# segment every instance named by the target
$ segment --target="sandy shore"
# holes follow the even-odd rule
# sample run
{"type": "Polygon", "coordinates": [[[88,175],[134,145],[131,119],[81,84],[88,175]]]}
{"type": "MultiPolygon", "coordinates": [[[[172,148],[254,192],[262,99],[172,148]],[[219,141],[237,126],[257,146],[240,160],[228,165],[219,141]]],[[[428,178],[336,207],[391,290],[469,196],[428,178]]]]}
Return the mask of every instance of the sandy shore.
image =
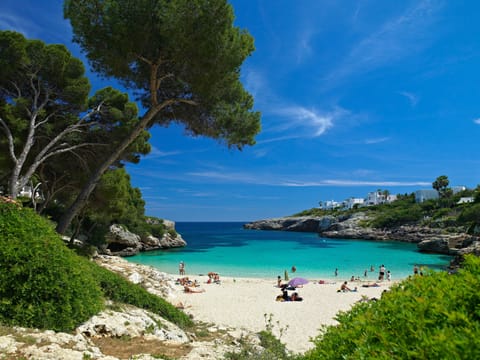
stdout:
{"type": "Polygon", "coordinates": [[[206,284],[208,276],[197,276],[186,274],[192,280],[197,280],[200,284],[199,289],[205,289],[204,293],[185,293],[182,286],[178,284],[170,300],[173,304],[184,303],[186,313],[193,315],[194,319],[227,327],[233,327],[257,332],[266,328],[265,314],[273,316],[274,333],[278,336],[280,329],[284,329],[281,341],[293,352],[304,352],[313,347],[311,339],[318,335],[320,326],[324,324],[329,325],[336,323],[334,319],[336,313],[341,310],[347,310],[364,295],[370,298],[374,297],[379,298],[382,292],[389,287],[390,283],[383,282],[380,287],[362,287],[362,282],[348,282],[349,287],[358,287],[358,292],[337,292],[342,282],[338,279],[335,283],[319,284],[317,279],[310,279],[309,283],[296,290],[304,300],[300,302],[276,302],[276,296],[282,293],[274,280],[239,278],[221,278],[221,284],[206,284]]]}

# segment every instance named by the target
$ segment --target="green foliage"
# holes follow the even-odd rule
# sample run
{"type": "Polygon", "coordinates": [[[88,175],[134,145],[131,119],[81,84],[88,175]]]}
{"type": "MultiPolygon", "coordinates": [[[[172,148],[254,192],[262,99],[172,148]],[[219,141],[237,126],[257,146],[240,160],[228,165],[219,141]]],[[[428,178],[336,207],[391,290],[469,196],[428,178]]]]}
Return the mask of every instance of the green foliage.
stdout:
{"type": "Polygon", "coordinates": [[[68,332],[103,308],[103,299],[101,291],[96,280],[91,274],[86,260],[76,255],[66,247],[49,222],[29,209],[0,201],[0,321],[5,324],[56,330],[68,332]]]}
{"type": "Polygon", "coordinates": [[[459,223],[468,225],[472,227],[473,228],[476,226],[480,225],[480,203],[475,203],[470,206],[466,206],[461,213],[457,219],[459,223]]]}
{"type": "Polygon", "coordinates": [[[140,286],[132,283],[119,275],[112,272],[99,266],[94,263],[89,263],[92,272],[99,283],[102,290],[105,296],[114,301],[128,304],[151,311],[174,323],[183,328],[189,327],[193,325],[192,320],[184,313],[165,300],[157,296],[150,293],[140,286]]]}
{"type": "Polygon", "coordinates": [[[324,333],[315,338],[315,348],[305,354],[301,359],[473,359],[480,358],[480,348],[477,343],[480,333],[480,314],[478,306],[480,302],[480,257],[468,256],[465,261],[464,268],[454,275],[443,272],[433,272],[425,276],[416,276],[401,283],[382,295],[380,301],[356,304],[350,312],[341,312],[336,316],[340,325],[324,328],[324,333]]]}
{"type": "Polygon", "coordinates": [[[34,213],[33,209],[23,208],[19,205],[0,201],[0,322],[7,325],[15,325],[63,331],[69,331],[103,309],[105,297],[117,302],[125,303],[149,310],[182,327],[192,326],[192,320],[184,313],[166,301],[121,277],[77,255],[65,246],[50,222],[34,213]]]}
{"type": "Polygon", "coordinates": [[[377,211],[375,214],[375,218],[370,222],[370,226],[377,228],[389,228],[405,224],[413,223],[417,222],[423,218],[423,214],[419,205],[415,204],[404,207],[400,206],[385,206],[385,205],[377,207],[377,211]]]}
{"type": "Polygon", "coordinates": [[[279,329],[280,334],[278,338],[273,334],[274,327],[272,314],[264,314],[266,324],[265,329],[258,333],[259,336],[261,349],[254,347],[250,342],[242,342],[240,351],[230,352],[225,355],[225,358],[229,360],[268,360],[272,359],[279,360],[293,360],[298,358],[289,352],[281,341],[282,336],[288,327],[279,329]]]}
{"type": "Polygon", "coordinates": [[[89,81],[84,75],[84,67],[81,61],[73,57],[64,45],[52,44],[48,45],[38,40],[28,40],[21,34],[10,31],[0,31],[0,135],[0,163],[2,167],[0,171],[1,181],[12,197],[16,197],[20,188],[27,184],[40,164],[44,163],[48,157],[78,145],[80,127],[73,131],[71,127],[78,121],[78,117],[86,108],[86,102],[90,87],[89,81]],[[7,177],[9,187],[5,186],[7,177]]]}
{"type": "Polygon", "coordinates": [[[153,111],[154,120],[164,126],[177,122],[184,124],[187,132],[193,135],[203,135],[226,142],[228,146],[241,147],[254,144],[254,137],[260,130],[260,113],[252,111],[253,99],[240,82],[240,65],[254,51],[253,39],[247,32],[233,26],[234,16],[231,5],[225,0],[139,0],[131,1],[109,0],[88,0],[80,1],[65,0],[64,16],[71,21],[75,41],[81,46],[95,71],[104,76],[117,78],[129,88],[137,92],[145,108],[153,111]]]}
{"type": "Polygon", "coordinates": [[[437,178],[432,184],[432,188],[438,191],[440,198],[444,198],[448,197],[452,195],[452,190],[448,188],[449,182],[448,177],[444,175],[438,177],[437,178]]]}

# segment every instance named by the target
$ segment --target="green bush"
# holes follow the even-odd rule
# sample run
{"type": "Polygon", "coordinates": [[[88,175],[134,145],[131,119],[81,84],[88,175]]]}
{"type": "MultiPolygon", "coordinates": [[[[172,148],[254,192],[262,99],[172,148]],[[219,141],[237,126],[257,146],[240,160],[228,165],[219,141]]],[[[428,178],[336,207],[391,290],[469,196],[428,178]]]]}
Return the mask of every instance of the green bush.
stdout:
{"type": "Polygon", "coordinates": [[[88,262],[67,248],[49,221],[37,215],[30,209],[13,204],[0,201],[0,322],[9,325],[16,325],[62,331],[69,331],[101,310],[104,303],[100,288],[89,270],[88,262]]]}
{"type": "Polygon", "coordinates": [[[394,227],[405,224],[414,223],[422,219],[423,215],[418,205],[412,205],[406,208],[395,208],[383,207],[382,210],[375,213],[375,218],[371,221],[370,225],[375,228],[389,228],[394,227]]]}
{"type": "Polygon", "coordinates": [[[183,328],[185,328],[193,325],[192,320],[183,312],[165,300],[149,292],[140,286],[132,283],[119,275],[101,267],[94,263],[90,263],[91,269],[100,285],[105,296],[111,300],[136,306],[153,312],[174,323],[183,328]]]}
{"type": "Polygon", "coordinates": [[[310,360],[319,359],[480,359],[480,347],[478,343],[480,331],[480,258],[469,255],[465,261],[464,268],[454,275],[450,275],[444,272],[431,273],[426,276],[416,276],[401,283],[385,293],[379,301],[357,304],[348,312],[341,312],[337,316],[340,325],[324,328],[324,333],[315,338],[315,348],[306,353],[302,358],[310,360]]]}

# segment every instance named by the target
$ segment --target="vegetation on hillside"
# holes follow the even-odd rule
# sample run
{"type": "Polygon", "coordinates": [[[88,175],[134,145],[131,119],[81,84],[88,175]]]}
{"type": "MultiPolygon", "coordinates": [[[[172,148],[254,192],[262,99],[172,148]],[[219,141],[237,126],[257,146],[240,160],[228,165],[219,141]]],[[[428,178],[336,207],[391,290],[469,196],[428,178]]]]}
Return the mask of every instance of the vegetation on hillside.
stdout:
{"type": "Polygon", "coordinates": [[[13,202],[0,201],[0,323],[7,325],[14,325],[62,331],[70,331],[105,307],[105,299],[132,305],[149,310],[182,327],[192,326],[192,321],[188,316],[160,297],[149,293],[144,289],[78,255],[67,247],[55,231],[53,224],[30,209],[13,202]]]}
{"type": "Polygon", "coordinates": [[[381,204],[372,206],[357,206],[349,210],[340,209],[326,210],[318,208],[303,211],[293,216],[323,216],[330,215],[334,216],[347,215],[359,212],[364,212],[369,216],[370,220],[362,225],[375,228],[384,229],[394,228],[403,225],[417,225],[435,228],[442,228],[453,231],[463,231],[471,233],[480,233],[480,186],[473,190],[466,190],[453,194],[450,188],[445,187],[449,179],[445,176],[440,176],[432,185],[440,194],[440,198],[425,201],[420,203],[415,202],[415,193],[399,195],[397,200],[390,203],[381,204]],[[474,197],[473,203],[458,203],[462,197],[474,197]]]}

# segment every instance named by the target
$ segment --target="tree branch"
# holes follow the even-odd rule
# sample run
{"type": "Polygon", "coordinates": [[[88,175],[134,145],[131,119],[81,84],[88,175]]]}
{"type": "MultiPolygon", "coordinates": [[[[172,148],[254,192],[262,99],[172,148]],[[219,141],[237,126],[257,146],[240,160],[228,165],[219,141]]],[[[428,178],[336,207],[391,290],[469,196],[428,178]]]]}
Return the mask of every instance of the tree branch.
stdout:
{"type": "Polygon", "coordinates": [[[9,128],[2,118],[0,118],[0,124],[4,130],[4,131],[6,134],[8,141],[8,145],[10,156],[15,163],[17,162],[17,159],[15,155],[14,148],[14,140],[11,132],[9,128]]]}

